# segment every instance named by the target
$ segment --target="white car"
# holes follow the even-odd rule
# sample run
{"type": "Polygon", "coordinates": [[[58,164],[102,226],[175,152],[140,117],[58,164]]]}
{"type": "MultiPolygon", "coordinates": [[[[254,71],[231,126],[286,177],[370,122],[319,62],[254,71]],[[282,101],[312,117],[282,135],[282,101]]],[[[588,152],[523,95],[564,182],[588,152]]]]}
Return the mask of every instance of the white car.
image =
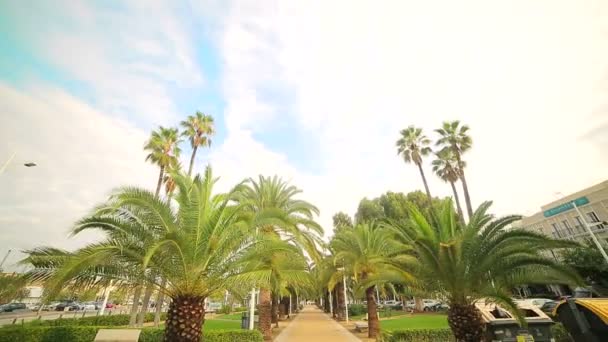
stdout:
{"type": "Polygon", "coordinates": [[[383,304],[388,306],[392,306],[401,305],[401,302],[396,300],[387,300],[386,302],[385,300],[383,304]]]}
{"type": "Polygon", "coordinates": [[[89,311],[93,311],[97,309],[97,306],[95,302],[86,302],[81,304],[81,310],[89,311]]]}

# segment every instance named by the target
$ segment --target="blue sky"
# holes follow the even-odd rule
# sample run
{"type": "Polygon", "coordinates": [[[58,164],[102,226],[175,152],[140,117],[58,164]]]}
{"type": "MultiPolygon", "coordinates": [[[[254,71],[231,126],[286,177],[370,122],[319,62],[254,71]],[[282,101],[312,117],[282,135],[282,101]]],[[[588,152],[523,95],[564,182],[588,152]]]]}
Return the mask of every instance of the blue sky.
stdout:
{"type": "MultiPolygon", "coordinates": [[[[0,137],[0,163],[15,153],[15,158],[0,177],[0,256],[7,248],[26,249],[46,243],[73,248],[96,237],[90,235],[67,240],[65,233],[74,221],[104,199],[113,188],[130,183],[153,188],[157,170],[145,162],[142,147],[151,129],[160,125],[173,126],[198,109],[214,116],[218,127],[212,146],[198,154],[197,171],[211,163],[224,189],[246,177],[278,174],[304,190],[303,197],[321,208],[320,223],[331,232],[331,215],[340,210],[353,214],[361,197],[374,197],[387,190],[408,192],[422,188],[416,169],[397,158],[394,144],[400,129],[412,124],[423,128],[429,137],[442,121],[459,119],[471,126],[475,146],[466,156],[473,204],[494,199],[494,212],[531,214],[554,197],[554,192],[568,193],[605,179],[608,162],[607,76],[608,72],[607,5],[601,1],[538,1],[514,0],[507,3],[478,0],[384,1],[297,1],[63,1],[16,1],[0,3],[0,137]],[[33,159],[40,166],[25,170],[19,165],[33,159]]],[[[450,195],[450,187],[429,174],[431,193],[441,196],[450,195]]],[[[187,163],[189,150],[185,148],[183,164],[187,163]]]]}

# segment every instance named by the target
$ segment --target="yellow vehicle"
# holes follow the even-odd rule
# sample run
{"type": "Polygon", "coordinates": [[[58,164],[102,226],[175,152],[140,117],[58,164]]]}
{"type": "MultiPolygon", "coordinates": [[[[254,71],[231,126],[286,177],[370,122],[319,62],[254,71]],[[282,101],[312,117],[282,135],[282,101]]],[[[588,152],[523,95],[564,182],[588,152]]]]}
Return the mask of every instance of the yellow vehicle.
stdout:
{"type": "Polygon", "coordinates": [[[551,327],[554,323],[550,317],[543,312],[536,306],[529,303],[519,303],[518,305],[525,318],[527,324],[526,328],[521,327],[513,315],[506,310],[495,304],[482,301],[475,302],[477,308],[481,313],[483,322],[485,323],[485,341],[500,342],[552,342],[551,327]]]}
{"type": "Polygon", "coordinates": [[[608,341],[608,298],[571,298],[558,304],[553,313],[557,320],[561,322],[576,342],[601,342],[608,341]]]}

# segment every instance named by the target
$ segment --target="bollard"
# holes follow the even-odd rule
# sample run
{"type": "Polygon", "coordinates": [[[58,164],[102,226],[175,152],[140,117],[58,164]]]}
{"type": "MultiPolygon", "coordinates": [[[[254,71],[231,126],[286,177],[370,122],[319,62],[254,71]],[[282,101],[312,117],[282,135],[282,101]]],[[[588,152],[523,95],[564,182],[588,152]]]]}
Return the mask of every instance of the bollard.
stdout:
{"type": "Polygon", "coordinates": [[[17,318],[13,319],[12,325],[13,323],[13,325],[16,324],[17,318]]]}
{"type": "Polygon", "coordinates": [[[63,314],[60,314],[59,319],[62,319],[63,318],[63,314]]]}

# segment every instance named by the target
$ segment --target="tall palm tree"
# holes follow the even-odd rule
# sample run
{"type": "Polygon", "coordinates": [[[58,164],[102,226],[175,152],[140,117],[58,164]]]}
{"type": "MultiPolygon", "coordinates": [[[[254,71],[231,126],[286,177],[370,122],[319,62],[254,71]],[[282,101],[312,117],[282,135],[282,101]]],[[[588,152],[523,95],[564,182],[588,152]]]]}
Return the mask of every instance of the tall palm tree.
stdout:
{"type": "Polygon", "coordinates": [[[406,163],[413,163],[418,167],[425,189],[429,202],[432,200],[431,194],[429,188],[422,166],[422,161],[423,157],[429,155],[432,151],[429,146],[431,142],[429,138],[424,135],[421,128],[417,128],[413,126],[409,126],[409,127],[400,131],[401,138],[397,140],[396,144],[398,152],[402,157],[406,163]]]}
{"type": "Polygon", "coordinates": [[[466,125],[461,125],[459,120],[448,122],[443,122],[441,129],[434,130],[441,136],[436,142],[436,145],[440,147],[445,151],[450,150],[456,160],[459,172],[459,177],[462,183],[463,190],[469,218],[473,215],[473,209],[471,203],[468,187],[464,171],[465,165],[462,159],[462,154],[469,150],[472,145],[472,140],[468,133],[469,127],[466,125]]]}
{"type": "Polygon", "coordinates": [[[365,290],[368,318],[368,338],[376,338],[380,330],[378,316],[375,286],[381,284],[386,275],[400,273],[403,279],[413,279],[407,270],[399,267],[416,263],[415,259],[410,255],[400,253],[400,247],[391,240],[390,231],[373,224],[363,223],[350,230],[345,230],[334,237],[330,243],[335,253],[335,259],[341,261],[343,266],[365,290]]]}
{"type": "MultiPolygon", "coordinates": [[[[271,223],[257,224],[252,227],[259,235],[283,239],[297,246],[306,252],[315,261],[320,258],[318,249],[323,243],[320,236],[324,233],[322,229],[314,220],[314,216],[319,213],[317,208],[308,202],[294,198],[302,192],[296,187],[289,184],[276,176],[272,177],[259,176],[257,180],[250,178],[244,187],[240,190],[236,200],[247,208],[250,212],[260,214],[264,212],[273,212],[282,219],[271,223]]],[[[271,287],[263,286],[260,289],[259,318],[259,328],[265,339],[272,339],[272,300],[271,287]]]]}
{"type": "Polygon", "coordinates": [[[188,173],[189,177],[192,174],[195,158],[197,151],[200,146],[205,147],[205,146],[209,147],[211,144],[211,136],[215,135],[214,126],[214,120],[212,116],[197,111],[194,115],[191,115],[179,124],[185,129],[181,134],[189,139],[192,148],[192,152],[189,165],[188,173]]]}
{"type": "Polygon", "coordinates": [[[160,126],[157,130],[152,132],[150,137],[143,148],[150,153],[146,156],[146,161],[150,161],[159,166],[159,175],[155,194],[158,196],[163,182],[163,177],[166,170],[172,165],[176,165],[181,151],[178,145],[180,141],[180,137],[177,128],[167,128],[160,126]]]}
{"type": "MultiPolygon", "coordinates": [[[[452,151],[450,150],[444,150],[436,154],[436,159],[432,161],[433,168],[432,169],[441,180],[450,183],[456,204],[460,220],[464,223],[464,218],[457,190],[455,184],[460,177],[460,169],[452,151]]],[[[460,163],[464,166],[464,162],[460,163]]]]}
{"type": "Polygon", "coordinates": [[[418,257],[420,265],[414,273],[418,282],[417,287],[425,292],[439,294],[442,298],[446,298],[449,305],[448,322],[457,341],[470,342],[481,341],[483,328],[481,316],[474,303],[481,301],[490,301],[498,304],[511,312],[525,325],[524,319],[512,299],[510,290],[518,286],[531,283],[551,284],[567,282],[572,284],[580,281],[578,275],[572,270],[543,255],[543,251],[557,248],[572,247],[575,243],[568,241],[551,239],[539,234],[519,229],[509,229],[511,223],[521,218],[517,215],[495,218],[487,212],[492,202],[485,202],[475,211],[467,225],[462,225],[455,217],[453,205],[447,201],[441,209],[436,226],[428,221],[416,207],[410,208],[410,218],[408,223],[388,228],[393,231],[395,240],[404,244],[405,248],[409,249],[413,247],[418,257]]]}
{"type": "Polygon", "coordinates": [[[165,325],[165,341],[200,341],[204,322],[204,300],[211,294],[225,287],[230,277],[238,272],[238,262],[251,243],[248,235],[251,216],[246,213],[243,206],[232,202],[233,192],[226,194],[214,194],[213,189],[215,182],[209,167],[202,177],[198,176],[194,179],[181,175],[174,177],[178,190],[175,197],[176,206],[172,206],[145,189],[135,188],[123,188],[114,194],[110,202],[91,216],[82,219],[74,230],[75,234],[92,229],[100,230],[107,236],[104,241],[87,246],[77,252],[75,262],[56,274],[54,283],[58,287],[68,282],[84,268],[94,266],[111,258],[144,270],[144,282],[162,290],[171,300],[165,325]],[[163,289],[159,286],[160,279],[167,279],[167,287],[163,289]]]}

